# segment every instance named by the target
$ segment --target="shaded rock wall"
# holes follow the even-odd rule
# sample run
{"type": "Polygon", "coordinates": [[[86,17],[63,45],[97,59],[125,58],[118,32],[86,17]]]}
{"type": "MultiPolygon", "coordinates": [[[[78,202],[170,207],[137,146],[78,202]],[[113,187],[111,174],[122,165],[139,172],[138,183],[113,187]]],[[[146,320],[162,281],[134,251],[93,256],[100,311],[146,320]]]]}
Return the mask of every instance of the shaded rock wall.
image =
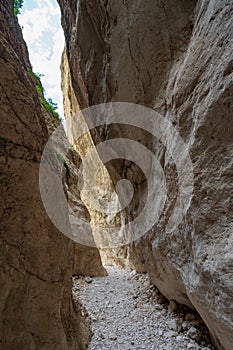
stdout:
{"type": "MultiPolygon", "coordinates": [[[[42,151],[48,138],[48,133],[44,114],[35,88],[35,84],[32,75],[27,72],[30,66],[26,46],[22,37],[21,30],[13,14],[13,0],[8,1],[0,0],[0,67],[1,161],[0,169],[1,181],[1,234],[0,257],[1,263],[0,286],[1,311],[0,324],[0,348],[9,350],[18,349],[85,349],[90,339],[89,323],[85,323],[85,313],[81,314],[81,305],[77,302],[73,302],[71,296],[74,255],[74,244],[54,227],[46,213],[41,200],[39,188],[39,168],[42,151]]],[[[66,213],[60,212],[61,218],[67,220],[66,213]]]]}
{"type": "MultiPolygon", "coordinates": [[[[62,127],[57,151],[59,155],[59,159],[62,175],[62,183],[68,206],[69,224],[70,222],[71,233],[69,237],[73,239],[74,251],[73,268],[72,275],[75,276],[81,275],[96,276],[105,276],[107,273],[102,264],[101,258],[92,236],[92,229],[90,223],[90,216],[86,207],[81,199],[80,194],[78,172],[79,166],[80,168],[81,159],[78,153],[72,148],[68,148],[67,152],[64,152],[63,147],[58,147],[66,143],[66,135],[63,127],[62,127]],[[89,241],[93,243],[90,245],[84,243],[89,241]]],[[[56,128],[61,128],[60,122],[52,114],[47,112],[42,106],[43,113],[50,136],[58,129],[56,128]]]]}
{"type": "Polygon", "coordinates": [[[69,207],[69,219],[72,231],[78,238],[79,234],[82,239],[80,240],[76,238],[74,242],[74,254],[73,275],[76,276],[82,275],[83,276],[106,276],[107,272],[103,266],[99,252],[95,244],[92,234],[92,228],[90,224],[90,216],[86,207],[81,199],[79,190],[77,168],[78,170],[81,160],[77,153],[70,148],[64,158],[66,167],[63,168],[63,182],[64,190],[66,194],[69,207]],[[88,236],[93,245],[85,244],[87,238],[83,239],[83,237],[87,237],[88,236]]]}
{"type": "MultiPolygon", "coordinates": [[[[173,1],[169,0],[159,1],[87,1],[59,0],[61,6],[67,53],[73,87],[80,109],[103,102],[116,101],[132,102],[153,108],[170,120],[188,146],[194,170],[194,189],[190,207],[178,228],[170,234],[166,233],[165,227],[177,193],[177,178],[174,164],[166,149],[158,145],[149,135],[137,130],[133,134],[135,139],[154,151],[163,168],[169,190],[169,200],[166,205],[164,213],[158,225],[132,245],[130,249],[131,259],[137,268],[149,272],[151,279],[167,298],[196,308],[206,323],[218,348],[230,350],[232,346],[233,323],[232,296],[233,279],[232,270],[232,158],[233,154],[232,139],[233,134],[232,119],[233,106],[232,99],[232,62],[233,42],[232,37],[233,15],[232,1],[228,0],[173,1]]],[[[126,138],[128,134],[121,126],[99,130],[99,135],[102,140],[110,139],[116,135],[126,138]]],[[[108,169],[113,181],[126,170],[123,164],[117,163],[114,169],[108,169]]],[[[134,176],[130,171],[126,178],[138,184],[138,193],[144,193],[140,187],[140,176],[134,176]]]]}

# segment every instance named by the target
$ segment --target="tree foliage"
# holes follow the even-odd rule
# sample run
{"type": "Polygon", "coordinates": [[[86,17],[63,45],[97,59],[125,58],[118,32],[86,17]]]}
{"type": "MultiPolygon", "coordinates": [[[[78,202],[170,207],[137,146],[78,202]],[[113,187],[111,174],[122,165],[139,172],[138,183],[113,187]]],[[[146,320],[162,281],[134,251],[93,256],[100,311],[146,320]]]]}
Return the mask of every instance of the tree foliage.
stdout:
{"type": "Polygon", "coordinates": [[[14,14],[16,17],[19,13],[20,15],[20,10],[22,9],[23,3],[24,0],[14,0],[14,14]]]}
{"type": "Polygon", "coordinates": [[[49,112],[56,118],[61,121],[62,120],[57,111],[57,104],[53,102],[51,98],[45,98],[45,91],[40,79],[43,75],[34,72],[32,68],[31,68],[27,70],[33,77],[35,81],[36,89],[40,100],[45,109],[49,112]]]}

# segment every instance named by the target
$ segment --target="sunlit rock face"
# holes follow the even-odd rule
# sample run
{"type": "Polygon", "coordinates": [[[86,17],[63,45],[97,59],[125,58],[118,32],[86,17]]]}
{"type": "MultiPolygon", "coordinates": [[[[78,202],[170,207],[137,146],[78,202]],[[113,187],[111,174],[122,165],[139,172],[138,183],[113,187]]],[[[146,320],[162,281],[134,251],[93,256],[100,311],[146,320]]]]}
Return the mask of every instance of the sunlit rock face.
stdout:
{"type": "MultiPolygon", "coordinates": [[[[40,103],[32,75],[28,73],[29,63],[27,49],[22,37],[21,30],[13,13],[13,1],[0,0],[0,55],[1,147],[1,249],[0,254],[1,260],[0,289],[1,299],[0,340],[1,348],[6,350],[21,349],[45,349],[49,350],[84,349],[88,344],[90,337],[89,324],[84,322],[79,303],[73,303],[71,296],[73,267],[74,263],[74,243],[59,231],[52,223],[47,215],[42,202],[39,189],[39,170],[41,155],[48,138],[48,134],[44,112],[40,103]]],[[[59,212],[61,220],[68,221],[68,212],[59,212]]]]}
{"type": "MultiPolygon", "coordinates": [[[[231,0],[215,1],[210,0],[192,1],[183,0],[175,1],[101,1],[95,2],[90,0],[72,1],[59,0],[66,40],[66,46],[72,84],[79,108],[83,108],[108,101],[132,102],[152,108],[169,120],[188,146],[193,167],[194,181],[192,194],[189,207],[181,223],[171,232],[167,232],[166,225],[178,195],[179,181],[174,163],[167,149],[142,130],[129,130],[122,126],[99,128],[98,135],[102,141],[119,136],[139,141],[155,153],[165,174],[168,191],[167,201],[158,224],[130,246],[130,259],[138,269],[148,271],[152,282],[156,284],[167,298],[196,308],[209,328],[216,345],[220,349],[231,350],[233,338],[233,321],[232,298],[233,283],[232,238],[232,159],[233,153],[232,140],[233,136],[232,115],[233,110],[232,93],[233,8],[231,0]]],[[[140,206],[139,198],[143,195],[145,190],[142,185],[143,176],[131,165],[120,161],[107,168],[114,184],[120,176],[131,180],[135,188],[135,208],[140,206]]],[[[155,214],[151,206],[150,215],[155,214]]],[[[177,147],[174,140],[172,146],[177,147]]]]}
{"type": "MultiPolygon", "coordinates": [[[[64,109],[68,138],[72,144],[76,152],[76,157],[79,157],[79,162],[76,162],[76,169],[74,168],[76,183],[76,191],[74,186],[72,191],[77,194],[77,188],[82,204],[82,211],[89,219],[91,226],[89,228],[93,237],[93,241],[86,241],[85,244],[91,252],[94,252],[93,248],[96,244],[101,253],[102,261],[106,264],[116,264],[125,267],[130,267],[130,262],[128,258],[129,247],[125,245],[112,248],[109,241],[108,229],[113,226],[117,225],[120,229],[124,214],[114,215],[108,212],[111,203],[113,210],[119,203],[119,198],[115,191],[114,183],[106,168],[103,164],[97,151],[91,133],[88,129],[84,117],[80,111],[80,106],[75,95],[71,78],[70,69],[68,63],[66,49],[63,54],[61,67],[62,73],[62,86],[64,102],[64,109]],[[91,168],[87,166],[83,166],[84,161],[90,153],[91,168]],[[93,184],[92,181],[96,169],[98,169],[98,175],[93,184]],[[80,178],[77,174],[82,174],[83,185],[80,189],[80,178]],[[107,211],[106,213],[97,208],[103,208],[102,203],[107,211]],[[94,189],[98,195],[93,196],[94,189]],[[80,130],[82,135],[78,137],[80,130]]],[[[98,263],[93,264],[93,271],[97,276],[98,272],[98,263]]],[[[82,238],[81,236],[79,242],[82,243],[82,238]]],[[[88,262],[85,266],[91,266],[88,262]]],[[[93,253],[89,256],[93,257],[93,253]]]]}

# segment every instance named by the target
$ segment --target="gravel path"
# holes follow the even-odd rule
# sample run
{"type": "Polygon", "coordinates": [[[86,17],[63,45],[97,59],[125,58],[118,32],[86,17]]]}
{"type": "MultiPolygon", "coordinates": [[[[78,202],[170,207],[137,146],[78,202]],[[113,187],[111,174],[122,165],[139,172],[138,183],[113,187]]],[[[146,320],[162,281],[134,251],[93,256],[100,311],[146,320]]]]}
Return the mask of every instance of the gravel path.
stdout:
{"type": "Polygon", "coordinates": [[[94,334],[91,342],[89,346],[89,350],[103,350],[107,349],[116,350],[156,350],[179,350],[183,349],[194,350],[210,350],[214,349],[209,337],[208,332],[198,315],[183,307],[179,307],[173,302],[168,305],[167,301],[163,297],[155,287],[149,285],[147,275],[141,275],[136,272],[107,267],[108,276],[95,278],[74,278],[73,296],[79,298],[86,308],[92,320],[92,329],[94,334]]]}

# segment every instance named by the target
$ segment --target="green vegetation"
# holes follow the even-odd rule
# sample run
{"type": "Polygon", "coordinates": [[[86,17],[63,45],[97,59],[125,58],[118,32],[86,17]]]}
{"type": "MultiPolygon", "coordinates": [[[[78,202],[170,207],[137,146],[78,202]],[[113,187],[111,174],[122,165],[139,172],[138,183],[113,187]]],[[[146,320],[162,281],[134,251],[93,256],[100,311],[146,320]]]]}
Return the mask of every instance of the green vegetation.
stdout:
{"type": "Polygon", "coordinates": [[[66,170],[66,181],[67,185],[69,182],[70,176],[71,178],[70,171],[69,167],[64,157],[63,156],[63,155],[57,153],[57,157],[58,159],[63,165],[66,170]]]}
{"type": "Polygon", "coordinates": [[[38,93],[40,100],[45,109],[49,112],[53,114],[52,115],[60,121],[62,121],[62,119],[57,111],[57,104],[53,102],[51,98],[47,98],[47,100],[44,95],[45,95],[45,91],[40,79],[42,76],[41,74],[37,73],[34,72],[32,68],[31,67],[28,71],[34,78],[36,85],[36,89],[38,93]]]}
{"type": "Polygon", "coordinates": [[[20,11],[22,8],[23,4],[23,0],[14,0],[14,14],[16,17],[19,13],[20,15],[20,11]]]}

